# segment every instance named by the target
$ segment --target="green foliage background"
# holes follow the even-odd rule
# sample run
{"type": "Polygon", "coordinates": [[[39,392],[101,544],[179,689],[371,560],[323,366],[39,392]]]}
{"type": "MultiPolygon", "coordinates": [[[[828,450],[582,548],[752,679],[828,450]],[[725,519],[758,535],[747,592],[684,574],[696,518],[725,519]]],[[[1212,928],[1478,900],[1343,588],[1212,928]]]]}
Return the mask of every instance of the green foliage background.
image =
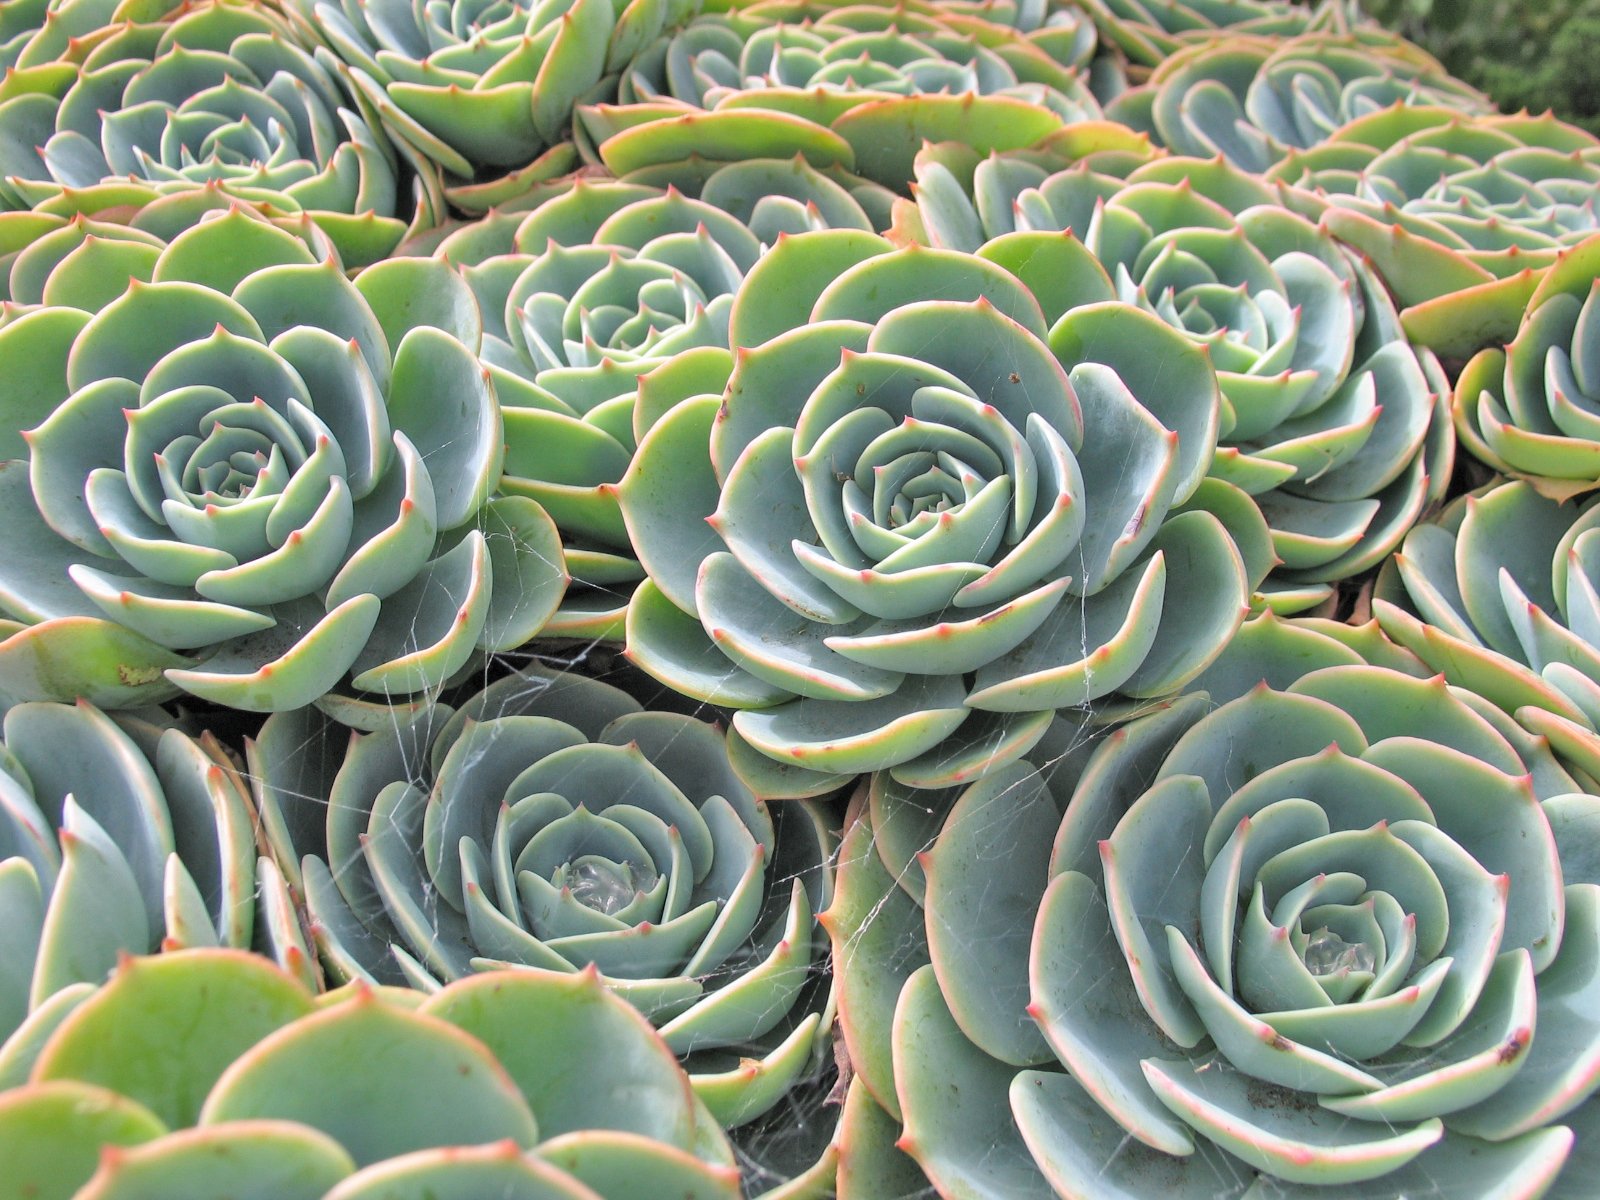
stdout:
{"type": "Polygon", "coordinates": [[[1537,113],[1552,108],[1559,117],[1600,134],[1600,0],[1362,0],[1362,6],[1377,19],[1415,41],[1437,56],[1452,73],[1486,91],[1507,111],[1527,110],[1537,113]]]}

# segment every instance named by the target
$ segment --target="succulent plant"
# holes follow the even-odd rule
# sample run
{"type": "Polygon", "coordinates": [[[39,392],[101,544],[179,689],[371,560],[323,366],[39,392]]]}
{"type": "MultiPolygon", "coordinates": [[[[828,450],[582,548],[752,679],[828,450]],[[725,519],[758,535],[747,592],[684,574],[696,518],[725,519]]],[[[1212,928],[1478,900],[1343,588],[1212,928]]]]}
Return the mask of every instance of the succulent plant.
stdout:
{"type": "MultiPolygon", "coordinates": [[[[1096,27],[1079,5],[1054,0],[937,0],[933,2],[905,6],[930,15],[954,14],[964,18],[975,18],[1012,29],[1024,35],[1029,43],[1042,49],[1058,64],[1082,68],[1093,60],[1097,47],[1096,27]]],[[[806,10],[816,16],[828,16],[819,6],[806,10]]],[[[735,1],[731,8],[748,7],[735,1]]]]}
{"type": "MultiPolygon", "coordinates": [[[[891,226],[897,195],[887,188],[839,167],[825,155],[815,164],[799,151],[780,158],[755,154],[729,163],[705,158],[690,149],[684,157],[674,160],[670,154],[659,155],[657,161],[618,177],[618,182],[660,189],[674,189],[691,198],[705,202],[743,222],[768,247],[781,235],[835,228],[885,229],[891,226]]],[[[581,173],[573,178],[581,182],[586,178],[581,173]]]]}
{"type": "Polygon", "coordinates": [[[1288,186],[1285,199],[1371,259],[1404,310],[1401,318],[1412,339],[1463,359],[1486,344],[1511,340],[1539,275],[1564,251],[1600,229],[1593,196],[1600,179],[1600,140],[1548,115],[1468,115],[1446,106],[1402,105],[1356,118],[1316,147],[1291,153],[1267,173],[1288,186]]]}
{"type": "MultiPolygon", "coordinates": [[[[5,714],[0,752],[0,1044],[18,1029],[51,1029],[125,956],[169,948],[251,945],[256,921],[257,868],[252,805],[245,785],[215,740],[125,716],[120,725],[88,704],[24,703],[5,714]]],[[[10,1077],[11,1065],[0,1051],[0,1086],[10,1077]]]]}
{"type": "MultiPolygon", "coordinates": [[[[844,184],[799,161],[755,160],[718,167],[701,180],[680,176],[703,199],[633,180],[584,180],[543,188],[530,212],[505,210],[454,229],[431,246],[436,256],[461,266],[486,321],[482,353],[503,408],[507,439],[502,489],[538,500],[560,528],[573,583],[543,635],[621,640],[628,597],[643,573],[634,556],[613,490],[635,451],[636,400],[639,377],[685,353],[687,362],[725,359],[732,294],[764,246],[785,231],[832,227],[872,229],[873,221],[844,184]]],[[[876,207],[887,215],[889,195],[876,207]]]]}
{"type": "MultiPolygon", "coordinates": [[[[1331,593],[1329,583],[1366,571],[1387,555],[1449,482],[1454,447],[1447,410],[1448,382],[1432,353],[1411,348],[1383,288],[1369,268],[1309,221],[1281,207],[1269,186],[1223,161],[1165,157],[1116,173],[1096,169],[1094,157],[1070,166],[1037,153],[979,158],[960,146],[930,147],[919,156],[915,232],[932,245],[973,251],[986,239],[1018,231],[1073,230],[1104,269],[1104,292],[1149,312],[1208,348],[1223,399],[1218,451],[1210,473],[1254,496],[1270,525],[1279,566],[1266,585],[1269,602],[1284,612],[1317,604],[1331,593]]],[[[1108,135],[1097,157],[1125,167],[1131,154],[1108,135]]]]}
{"type": "Polygon", "coordinates": [[[1428,53],[1390,34],[1340,35],[1312,33],[1293,38],[1215,37],[1181,47],[1155,67],[1147,83],[1118,97],[1106,110],[1109,116],[1152,134],[1160,145],[1180,154],[1206,158],[1218,153],[1248,172],[1266,172],[1293,150],[1318,145],[1352,120],[1394,105],[1441,105],[1471,114],[1493,111],[1488,98],[1451,76],[1428,53]]]}
{"type": "Polygon", "coordinates": [[[888,1200],[1413,1200],[1424,1195],[1580,1200],[1600,1172],[1600,140],[1551,116],[1503,115],[1431,57],[1333,0],[0,0],[0,683],[0,1200],[888,1200]],[[1473,489],[1448,504],[1459,437],[1473,489]],[[1366,625],[1289,614],[1365,610],[1366,625]]]}
{"type": "Polygon", "coordinates": [[[8,1045],[0,1053],[23,1071],[0,1096],[0,1160],[7,1162],[6,1195],[61,1200],[226,1194],[245,1200],[474,1200],[488,1195],[544,1200],[641,1200],[669,1193],[691,1200],[739,1200],[731,1150],[658,1037],[589,973],[565,977],[511,973],[486,974],[424,998],[357,987],[352,994],[315,999],[299,982],[259,956],[211,948],[125,961],[49,1033],[29,1046],[8,1045]]]}
{"type": "Polygon", "coordinates": [[[719,1119],[733,1126],[759,1116],[815,1068],[832,1029],[827,987],[818,976],[824,939],[813,918],[831,900],[831,846],[821,811],[800,800],[770,810],[733,772],[721,732],[692,717],[643,710],[621,691],[594,680],[530,669],[493,683],[454,710],[442,706],[347,745],[344,732],[311,709],[273,716],[250,751],[263,819],[284,876],[302,896],[318,955],[331,979],[407,984],[427,991],[480,970],[509,966],[566,974],[592,967],[655,1021],[719,1119]]]}
{"type": "Polygon", "coordinates": [[[1339,31],[1346,14],[1337,0],[1313,6],[1268,0],[1085,0],[1085,6],[1103,39],[1119,47],[1132,63],[1154,67],[1185,45],[1221,35],[1290,36],[1319,31],[1339,31]]]}
{"type": "Polygon", "coordinates": [[[846,831],[836,903],[827,915],[840,974],[841,1022],[857,1075],[879,1107],[841,1137],[868,1142],[886,1124],[942,1196],[1173,1197],[1508,1195],[1583,1195],[1599,1132],[1600,1039],[1591,1004],[1600,982],[1600,878],[1592,848],[1600,801],[1536,738],[1482,699],[1432,678],[1382,635],[1324,623],[1289,625],[1269,616],[1252,621],[1191,692],[1089,743],[1072,727],[1053,753],[994,772],[957,793],[910,793],[877,776],[846,831]]]}
{"type": "Polygon", "coordinates": [[[1175,690],[1216,654],[1240,622],[1252,584],[1226,522],[1206,510],[1200,486],[1212,457],[1221,401],[1204,351],[1163,322],[1096,289],[1099,267],[1069,235],[1012,235],[971,254],[913,247],[895,252],[884,239],[851,230],[784,237],[746,276],[731,313],[732,372],[726,376],[662,367],[640,385],[655,401],[620,493],[624,518],[649,580],[635,592],[627,618],[627,653],[634,663],[690,697],[738,708],[732,727],[748,746],[789,767],[839,775],[892,766],[901,778],[938,786],[1025,753],[1060,707],[1175,690]]]}
{"type": "MultiPolygon", "coordinates": [[[[801,151],[814,165],[835,164],[889,187],[903,190],[920,141],[959,139],[987,149],[1027,146],[1069,121],[1099,116],[1099,106],[1078,73],[1052,56],[1062,45],[1048,25],[1033,36],[972,14],[983,6],[943,5],[917,0],[832,5],[792,0],[762,0],[725,12],[707,13],[645,48],[622,75],[619,105],[589,105],[578,108],[579,139],[617,175],[692,152],[720,161],[754,157],[787,157],[801,151]]],[[[1082,57],[1076,38],[1071,54],[1082,57]]]]}
{"type": "MultiPolygon", "coordinates": [[[[333,243],[307,213],[281,214],[268,205],[244,203],[213,183],[149,199],[118,184],[67,192],[28,211],[0,211],[0,299],[23,307],[18,312],[0,315],[0,327],[44,303],[66,295],[79,307],[102,304],[122,292],[131,278],[149,283],[151,256],[189,228],[237,208],[305,242],[313,252],[326,254],[333,243]],[[135,243],[139,246],[93,246],[61,265],[88,241],[135,243]]],[[[11,428],[21,428],[28,414],[17,414],[11,428]]]]}
{"type": "Polygon", "coordinates": [[[10,552],[0,564],[0,605],[11,618],[0,651],[0,690],[16,699],[88,697],[108,706],[148,702],[183,691],[236,708],[265,711],[323,700],[349,721],[388,724],[390,705],[439,686],[481,649],[506,649],[528,640],[555,608],[565,584],[558,533],[544,511],[526,497],[491,497],[501,475],[503,428],[492,385],[475,354],[482,331],[469,287],[444,263],[397,259],[371,268],[352,286],[314,224],[295,234],[239,208],[192,227],[163,247],[138,238],[102,239],[77,222],[21,251],[10,272],[14,300],[0,329],[0,356],[29,367],[6,378],[7,428],[0,487],[11,522],[10,552]]]}
{"type": "Polygon", "coordinates": [[[1588,771],[1600,777],[1600,757],[1593,752],[1593,730],[1600,729],[1600,573],[1593,560],[1600,536],[1590,533],[1600,520],[1594,499],[1581,504],[1549,498],[1527,481],[1493,484],[1454,502],[1436,520],[1413,530],[1379,576],[1372,607],[1386,631],[1454,684],[1471,688],[1551,740],[1588,771]]]}
{"type": "Polygon", "coordinates": [[[345,75],[394,137],[444,173],[447,198],[463,209],[482,212],[572,168],[575,158],[568,139],[574,104],[606,93],[606,82],[647,42],[688,17],[696,6],[694,0],[446,0],[442,3],[392,3],[372,5],[360,0],[290,0],[289,9],[311,36],[321,39],[341,63],[345,75]]]}
{"type": "Polygon", "coordinates": [[[66,5],[22,45],[0,104],[0,208],[35,208],[66,195],[79,207],[131,206],[214,184],[239,200],[268,206],[277,214],[307,213],[332,239],[351,266],[378,260],[394,248],[411,222],[436,219],[435,201],[413,188],[392,147],[348,102],[336,81],[298,41],[288,23],[269,7],[240,0],[197,0],[164,13],[167,5],[124,6],[126,13],[103,4],[66,5]]]}
{"type": "Polygon", "coordinates": [[[1600,487],[1600,383],[1595,366],[1600,347],[1600,236],[1595,236],[1560,254],[1535,288],[1515,337],[1503,349],[1485,348],[1462,369],[1455,392],[1453,410],[1462,443],[1475,457],[1501,472],[1526,478],[1544,493],[1559,499],[1600,487]]]}

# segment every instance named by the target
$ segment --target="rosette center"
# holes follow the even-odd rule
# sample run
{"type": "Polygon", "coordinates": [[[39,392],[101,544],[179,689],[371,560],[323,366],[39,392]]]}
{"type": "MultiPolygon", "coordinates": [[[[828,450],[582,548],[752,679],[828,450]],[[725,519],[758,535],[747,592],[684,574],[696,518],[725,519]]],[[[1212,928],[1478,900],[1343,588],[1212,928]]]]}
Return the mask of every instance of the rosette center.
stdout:
{"type": "Polygon", "coordinates": [[[1329,975],[1341,972],[1372,972],[1378,958],[1372,947],[1361,941],[1349,942],[1327,926],[1322,926],[1309,935],[1302,959],[1313,975],[1329,975]]]}
{"type": "Polygon", "coordinates": [[[551,880],[557,887],[569,889],[574,899],[586,907],[607,915],[616,914],[641,894],[650,890],[655,884],[657,873],[649,864],[626,861],[618,862],[595,855],[585,855],[559,867],[551,880]]]}
{"type": "Polygon", "coordinates": [[[850,440],[860,447],[848,473],[836,467],[852,461],[847,453],[833,453],[840,504],[856,550],[880,572],[899,573],[940,564],[990,564],[1003,544],[1017,542],[1023,530],[1014,522],[1015,511],[1031,512],[1038,474],[1035,454],[1024,437],[1002,414],[949,387],[931,386],[918,388],[898,425],[881,409],[864,409],[850,440]],[[1027,493],[1027,504],[1013,505],[1019,489],[1027,493]]]}

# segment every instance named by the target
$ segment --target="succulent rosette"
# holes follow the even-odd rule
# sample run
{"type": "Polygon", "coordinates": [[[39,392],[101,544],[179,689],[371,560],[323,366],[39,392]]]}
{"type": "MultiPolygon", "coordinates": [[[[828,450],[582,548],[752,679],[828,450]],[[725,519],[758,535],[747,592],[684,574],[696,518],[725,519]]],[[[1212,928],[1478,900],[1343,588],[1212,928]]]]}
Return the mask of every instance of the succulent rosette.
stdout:
{"type": "MultiPolygon", "coordinates": [[[[627,536],[614,491],[634,453],[639,378],[681,355],[725,360],[733,293],[766,244],[782,233],[829,227],[871,229],[874,223],[845,183],[798,160],[782,162],[763,160],[720,166],[702,179],[673,172],[701,198],[634,180],[578,180],[546,188],[531,212],[505,211],[460,227],[438,241],[434,254],[461,267],[486,321],[482,353],[502,405],[507,436],[502,490],[536,499],[561,529],[572,584],[544,636],[621,639],[629,595],[643,575],[627,536]]],[[[876,207],[887,213],[887,193],[876,207]]]]}
{"type": "Polygon", "coordinates": [[[1310,31],[1316,11],[1308,7],[1264,0],[1213,0],[1195,5],[1176,0],[1087,0],[1086,7],[1102,37],[1119,47],[1132,63],[1152,68],[1186,44],[1224,34],[1268,36],[1293,36],[1310,31]]]}
{"type": "Polygon", "coordinates": [[[244,1200],[475,1200],[488,1196],[551,1200],[644,1200],[668,1193],[690,1200],[739,1200],[731,1149],[658,1036],[590,974],[562,977],[496,972],[424,996],[361,988],[316,999],[298,980],[257,955],[203,948],[126,960],[50,1031],[0,1047],[8,1090],[0,1091],[0,1152],[8,1195],[46,1200],[85,1200],[226,1193],[244,1200]]]}
{"type": "Polygon", "coordinates": [[[202,222],[161,247],[146,235],[103,239],[76,221],[22,250],[10,267],[11,306],[0,329],[0,355],[28,368],[10,373],[5,390],[8,428],[0,484],[13,532],[0,575],[0,605],[9,617],[0,649],[0,690],[18,699],[88,697],[108,706],[144,703],[180,692],[258,712],[327,702],[353,723],[390,723],[390,707],[440,686],[481,650],[509,649],[531,638],[557,605],[566,580],[555,526],[533,500],[494,496],[504,455],[504,430],[492,385],[476,355],[482,329],[469,286],[444,263],[397,259],[368,270],[352,285],[314,225],[296,234],[239,208],[202,222]]]}
{"type": "Polygon", "coordinates": [[[935,0],[928,6],[941,12],[980,18],[1015,30],[1057,63],[1079,70],[1095,99],[1104,102],[1127,88],[1127,59],[1113,46],[1102,42],[1087,6],[1058,0],[935,0]]]}
{"type": "Polygon", "coordinates": [[[1381,573],[1372,599],[1374,611],[1386,630],[1454,684],[1471,688],[1546,736],[1589,771],[1600,776],[1600,757],[1594,754],[1592,730],[1600,729],[1600,571],[1594,562],[1600,536],[1591,532],[1600,520],[1595,500],[1562,502],[1545,495],[1529,481],[1512,481],[1489,486],[1451,503],[1436,521],[1416,527],[1381,573]]]}
{"type": "Polygon", "coordinates": [[[945,794],[909,793],[876,776],[844,839],[837,903],[827,916],[840,970],[841,1020],[856,1072],[878,1107],[842,1138],[874,1144],[882,1162],[892,1133],[941,1196],[1180,1197],[1586,1195],[1599,1127],[1600,1033],[1592,1000],[1600,986],[1600,877],[1592,848],[1600,800],[1538,739],[1484,700],[1435,678],[1379,633],[1318,622],[1292,626],[1270,616],[1251,622],[1191,692],[1089,743],[1073,728],[1052,751],[945,794]]]}
{"type": "MultiPolygon", "coordinates": [[[[831,228],[884,229],[892,225],[894,205],[900,197],[890,189],[842,167],[831,152],[814,153],[805,143],[768,154],[752,143],[749,155],[728,161],[702,155],[690,140],[679,145],[680,155],[665,150],[616,178],[625,183],[673,189],[740,219],[768,247],[781,235],[831,228]]],[[[584,173],[572,177],[583,182],[584,173]]]]}
{"type": "MultiPolygon", "coordinates": [[[[1015,235],[970,254],[913,247],[897,251],[875,235],[829,231],[784,238],[748,274],[731,313],[732,370],[725,380],[663,367],[648,428],[620,489],[624,519],[649,578],[635,593],[628,613],[627,656],[685,695],[739,709],[732,724],[743,743],[785,766],[839,775],[892,766],[904,779],[948,783],[1027,751],[1059,707],[1171,691],[1202,668],[1238,626],[1253,583],[1230,530],[1239,513],[1212,514],[1202,482],[1212,456],[1221,400],[1203,350],[1156,318],[1094,290],[1095,263],[1068,235],[1015,235]]],[[[1261,524],[1250,500],[1239,494],[1237,507],[1261,524]]]]}
{"type": "Polygon", "coordinates": [[[1263,0],[1084,0],[1102,38],[1118,47],[1132,63],[1153,68],[1185,45],[1226,34],[1285,37],[1320,31],[1335,32],[1348,26],[1347,7],[1336,0],[1327,0],[1314,6],[1263,0]]]}
{"type": "Polygon", "coordinates": [[[1528,479],[1538,489],[1558,499],[1600,487],[1600,377],[1595,369],[1600,347],[1600,237],[1596,235],[1560,255],[1535,288],[1515,337],[1503,348],[1484,348],[1462,369],[1455,391],[1453,411],[1463,445],[1477,458],[1503,473],[1528,479]]]}
{"type": "MultiPolygon", "coordinates": [[[[256,923],[257,856],[249,791],[216,741],[126,715],[115,721],[88,704],[23,703],[6,712],[0,746],[0,1044],[22,1027],[22,1041],[59,1023],[124,956],[185,947],[251,947],[256,923]]],[[[12,1066],[0,1050],[0,1080],[8,1077],[12,1066]]]]}
{"type": "Polygon", "coordinates": [[[443,3],[368,4],[362,0],[291,0],[289,11],[336,56],[351,83],[395,138],[442,172],[448,198],[460,208],[480,212],[525,192],[531,185],[567,172],[576,160],[568,140],[574,104],[603,95],[618,70],[647,42],[687,18],[696,6],[693,0],[447,0],[443,3]]]}
{"type": "Polygon", "coordinates": [[[419,190],[383,134],[374,130],[279,14],[266,6],[234,0],[204,0],[164,14],[147,6],[113,14],[108,6],[68,5],[22,46],[0,107],[0,208],[36,208],[62,198],[79,207],[130,207],[210,185],[281,215],[305,212],[333,239],[351,266],[374,261],[391,252],[412,222],[436,218],[435,203],[419,190]]]}
{"type": "Polygon", "coordinates": [[[1440,105],[1470,114],[1493,111],[1486,97],[1450,75],[1430,54],[1396,36],[1311,33],[1291,38],[1217,36],[1182,47],[1159,63],[1146,83],[1119,96],[1106,110],[1111,117],[1152,134],[1159,144],[1179,154],[1203,157],[1219,154],[1248,172],[1266,172],[1292,151],[1323,143],[1347,122],[1393,105],[1440,105]]]}
{"type": "Polygon", "coordinates": [[[821,811],[801,800],[770,809],[733,772],[722,732],[697,718],[642,709],[621,691],[591,679],[529,670],[490,685],[454,710],[441,706],[355,741],[313,709],[272,717],[250,751],[263,820],[284,876],[303,899],[314,951],[331,979],[407,984],[428,991],[481,970],[509,966],[568,975],[590,967],[652,1018],[672,1051],[683,1056],[699,1093],[727,1125],[739,1125],[762,1114],[816,1067],[831,1032],[831,1003],[821,967],[826,941],[813,918],[831,899],[831,843],[821,811]]]}
{"type": "Polygon", "coordinates": [[[150,198],[134,184],[115,184],[66,193],[33,209],[0,212],[0,297],[24,308],[0,319],[0,327],[45,301],[46,286],[52,299],[68,294],[78,308],[99,305],[121,293],[130,278],[149,283],[154,254],[191,227],[234,209],[248,209],[250,215],[301,240],[316,254],[338,249],[316,221],[304,213],[283,214],[268,205],[243,202],[216,183],[150,198]],[[137,243],[139,245],[92,245],[96,242],[137,243]]]}
{"type": "Polygon", "coordinates": [[[1285,199],[1371,259],[1402,307],[1405,326],[1414,339],[1455,357],[1466,357],[1489,343],[1510,341],[1538,279],[1562,253],[1598,231],[1594,194],[1600,182],[1600,140],[1551,116],[1465,114],[1453,107],[1402,105],[1356,118],[1316,147],[1291,153],[1268,172],[1269,178],[1287,185],[1285,199]]]}
{"type": "MultiPolygon", "coordinates": [[[[1013,29],[1022,34],[1033,44],[1045,49],[1055,62],[1081,68],[1091,62],[1098,46],[1095,25],[1081,7],[1052,0],[939,0],[936,4],[915,5],[925,12],[931,10],[979,18],[987,22],[1013,29]]],[[[740,8],[740,3],[708,4],[708,8],[725,7],[740,8]]]]}
{"type": "Polygon", "coordinates": [[[725,12],[707,13],[645,48],[622,75],[619,104],[579,106],[579,139],[617,175],[692,153],[720,161],[804,154],[815,166],[831,163],[897,190],[906,187],[915,151],[923,140],[962,140],[988,149],[1026,146],[1071,121],[1099,116],[1099,106],[1080,74],[1051,55],[1060,38],[1047,27],[1034,36],[975,15],[966,7],[919,2],[831,4],[764,0],[725,12]]]}
{"type": "Polygon", "coordinates": [[[1446,489],[1453,457],[1447,380],[1432,353],[1409,345],[1382,285],[1367,266],[1312,223],[1279,205],[1272,188],[1221,159],[1160,158],[1123,173],[1101,169],[1096,156],[1124,166],[1130,154],[1107,136],[1103,149],[1071,166],[1042,162],[1040,154],[978,157],[958,147],[931,147],[919,157],[916,232],[933,245],[973,251],[985,239],[1017,231],[1072,230],[1105,269],[1107,292],[1158,317],[1209,350],[1224,402],[1211,474],[1254,495],[1270,527],[1279,564],[1267,585],[1267,600],[1284,612],[1326,600],[1331,583],[1376,566],[1446,489]]]}

